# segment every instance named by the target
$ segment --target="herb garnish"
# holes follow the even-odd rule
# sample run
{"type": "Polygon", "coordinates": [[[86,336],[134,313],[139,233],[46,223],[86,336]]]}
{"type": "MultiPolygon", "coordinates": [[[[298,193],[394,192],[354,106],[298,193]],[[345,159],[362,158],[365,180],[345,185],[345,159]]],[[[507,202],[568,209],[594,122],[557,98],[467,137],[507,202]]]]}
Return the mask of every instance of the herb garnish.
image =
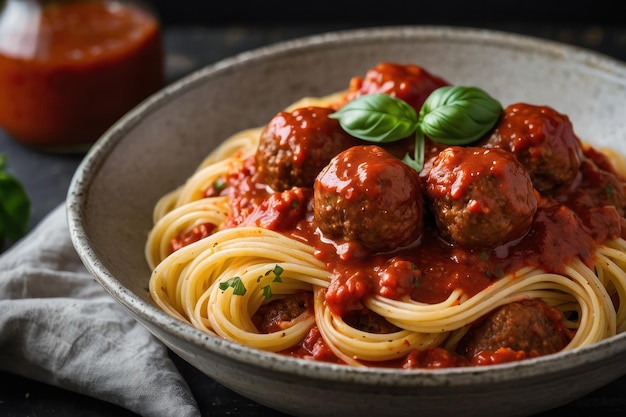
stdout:
{"type": "Polygon", "coordinates": [[[219,193],[220,192],[224,190],[227,186],[227,182],[225,181],[223,177],[218,177],[214,182],[212,187],[214,188],[212,189],[219,193]]]}
{"type": "MultiPolygon", "coordinates": [[[[411,270],[416,271],[421,275],[421,272],[418,267],[415,263],[411,262],[411,270]]],[[[419,279],[419,277],[414,277],[413,283],[416,288],[419,287],[420,287],[421,283],[419,279]]]]}
{"type": "Polygon", "coordinates": [[[5,170],[7,159],[6,155],[0,153],[0,241],[5,238],[14,242],[18,240],[27,233],[31,209],[31,202],[25,190],[19,181],[5,170]]]}
{"type": "Polygon", "coordinates": [[[232,286],[234,295],[244,295],[247,291],[244,284],[239,276],[235,276],[226,281],[219,284],[219,289],[224,291],[232,286]]]}
{"type": "MultiPolygon", "coordinates": [[[[280,265],[276,264],[273,270],[268,270],[264,275],[267,276],[273,273],[274,277],[271,282],[271,283],[266,285],[262,287],[263,294],[266,299],[272,298],[272,292],[270,284],[276,282],[282,282],[281,274],[285,271],[280,265]]],[[[258,281],[263,277],[259,277],[258,281]]]]}
{"type": "Polygon", "coordinates": [[[273,272],[275,276],[272,282],[282,282],[281,276],[284,271],[284,270],[280,265],[276,264],[274,268],[271,272],[273,272]]]}
{"type": "MultiPolygon", "coordinates": [[[[224,291],[230,287],[234,288],[233,289],[233,294],[243,296],[247,290],[240,277],[239,276],[235,276],[224,282],[219,283],[219,289],[224,291]]],[[[273,273],[274,277],[270,283],[282,282],[281,274],[285,271],[280,265],[276,264],[274,268],[268,271],[263,275],[258,276],[256,280],[258,284],[264,276],[267,276],[273,273]]],[[[272,292],[269,284],[262,287],[263,293],[265,298],[271,298],[272,292]]]]}
{"type": "Polygon", "coordinates": [[[461,86],[444,86],[433,91],[421,107],[418,115],[414,108],[401,99],[385,94],[370,94],[358,97],[350,102],[328,117],[337,119],[344,130],[357,138],[371,142],[382,143],[394,142],[407,137],[415,132],[415,149],[413,159],[407,154],[402,161],[419,172],[423,168],[425,135],[435,142],[450,145],[466,145],[479,139],[493,127],[501,115],[502,105],[480,88],[461,86]]]}

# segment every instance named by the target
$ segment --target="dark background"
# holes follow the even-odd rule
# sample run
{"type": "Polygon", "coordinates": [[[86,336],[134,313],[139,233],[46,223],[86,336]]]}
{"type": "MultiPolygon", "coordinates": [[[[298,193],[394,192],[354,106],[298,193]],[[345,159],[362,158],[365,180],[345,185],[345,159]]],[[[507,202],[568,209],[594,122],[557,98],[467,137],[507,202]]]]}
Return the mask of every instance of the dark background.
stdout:
{"type": "Polygon", "coordinates": [[[626,61],[626,14],[622,10],[623,0],[409,0],[277,0],[269,1],[247,0],[143,0],[156,11],[165,28],[196,27],[210,32],[229,30],[232,36],[237,36],[235,30],[242,29],[249,38],[246,45],[232,49],[237,52],[274,42],[277,38],[284,40],[328,31],[378,26],[417,25],[437,25],[473,27],[523,34],[557,41],[594,50],[626,61]]]}
{"type": "Polygon", "coordinates": [[[411,24],[471,24],[507,22],[529,23],[558,22],[571,24],[582,23],[624,24],[625,14],[619,12],[620,0],[614,1],[603,0],[565,1],[535,0],[514,1],[504,0],[410,0],[359,0],[355,1],[337,0],[279,0],[275,1],[197,0],[154,0],[150,3],[160,12],[164,24],[251,25],[333,23],[358,23],[366,25],[411,24]]]}

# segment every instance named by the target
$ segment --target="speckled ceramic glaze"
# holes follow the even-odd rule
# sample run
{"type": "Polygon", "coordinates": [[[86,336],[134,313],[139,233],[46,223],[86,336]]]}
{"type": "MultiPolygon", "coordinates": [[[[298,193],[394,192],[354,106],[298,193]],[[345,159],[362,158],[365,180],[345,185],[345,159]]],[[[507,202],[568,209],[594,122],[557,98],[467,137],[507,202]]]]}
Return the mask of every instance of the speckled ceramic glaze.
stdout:
{"type": "Polygon", "coordinates": [[[238,55],[201,70],[157,93],[124,117],[96,143],[77,170],[68,194],[68,214],[72,240],[81,258],[100,283],[146,327],[181,357],[230,389],[270,407],[298,416],[442,416],[446,415],[485,416],[528,415],[567,403],[596,389],[626,373],[626,333],[587,348],[501,366],[439,370],[395,370],[356,368],[304,361],[263,352],[204,334],[160,311],[152,302],[147,289],[150,273],[144,258],[144,243],[151,224],[153,206],[159,197],[183,182],[210,150],[226,137],[242,129],[267,123],[275,113],[300,97],[324,95],[347,87],[350,77],[361,74],[383,60],[418,64],[456,84],[481,86],[505,105],[520,101],[548,105],[570,116],[578,136],[599,146],[611,146],[626,154],[626,64],[591,52],[541,40],[485,30],[438,27],[397,27],[332,33],[279,44],[238,55]]]}

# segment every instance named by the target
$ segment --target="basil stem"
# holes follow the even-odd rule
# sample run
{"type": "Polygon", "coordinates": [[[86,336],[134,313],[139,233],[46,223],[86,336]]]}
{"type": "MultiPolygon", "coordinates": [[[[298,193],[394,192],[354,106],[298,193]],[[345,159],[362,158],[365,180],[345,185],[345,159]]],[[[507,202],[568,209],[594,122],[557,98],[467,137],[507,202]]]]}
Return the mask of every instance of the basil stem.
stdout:
{"type": "Polygon", "coordinates": [[[5,171],[7,158],[5,154],[0,154],[0,241],[5,238],[14,242],[18,240],[27,233],[28,224],[30,216],[31,206],[30,200],[21,183],[14,177],[5,171]]]}
{"type": "Polygon", "coordinates": [[[420,128],[417,128],[415,142],[414,156],[412,159],[408,154],[403,158],[403,162],[407,165],[412,168],[419,173],[422,169],[424,164],[424,146],[425,148],[424,139],[424,135],[420,128]]]}
{"type": "Polygon", "coordinates": [[[502,107],[499,102],[477,87],[455,86],[444,86],[433,91],[421,107],[418,115],[409,104],[398,98],[384,94],[372,94],[361,96],[349,102],[329,117],[337,119],[344,130],[350,134],[365,141],[381,143],[394,142],[415,134],[415,143],[414,158],[406,155],[403,161],[418,172],[423,168],[424,158],[424,139],[427,135],[432,141],[449,145],[466,145],[479,139],[493,127],[501,115],[502,107]]]}

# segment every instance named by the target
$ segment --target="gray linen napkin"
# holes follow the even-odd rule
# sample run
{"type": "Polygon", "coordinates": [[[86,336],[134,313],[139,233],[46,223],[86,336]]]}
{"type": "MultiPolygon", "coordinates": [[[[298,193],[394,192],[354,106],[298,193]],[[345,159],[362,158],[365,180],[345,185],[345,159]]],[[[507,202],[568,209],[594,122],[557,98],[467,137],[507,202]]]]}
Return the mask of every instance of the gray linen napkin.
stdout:
{"type": "Polygon", "coordinates": [[[145,417],[178,416],[200,416],[197,405],[186,383],[168,356],[167,349],[106,292],[93,278],[83,265],[71,244],[65,212],[65,203],[56,208],[28,235],[0,256],[0,369],[12,373],[117,404],[145,417]]]}

